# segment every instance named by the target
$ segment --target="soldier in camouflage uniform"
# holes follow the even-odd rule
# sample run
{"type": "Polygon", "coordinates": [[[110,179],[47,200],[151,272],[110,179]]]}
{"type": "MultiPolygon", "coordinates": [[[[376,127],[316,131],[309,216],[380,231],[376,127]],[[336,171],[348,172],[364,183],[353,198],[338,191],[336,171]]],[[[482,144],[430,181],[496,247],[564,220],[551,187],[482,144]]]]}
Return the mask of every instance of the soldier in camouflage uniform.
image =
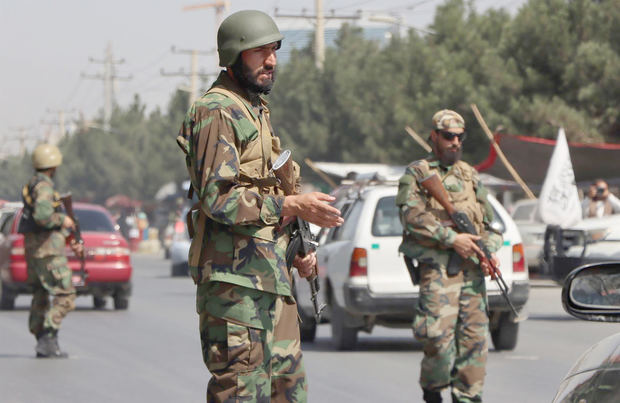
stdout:
{"type": "Polygon", "coordinates": [[[23,197],[24,207],[18,230],[24,234],[25,254],[27,262],[28,282],[33,287],[33,297],[30,310],[29,323],[30,332],[37,338],[36,354],[41,358],[63,358],[68,356],[59,349],[57,336],[62,320],[74,307],[76,292],[72,284],[72,272],[68,265],[64,247],[68,241],[77,255],[83,252],[82,246],[69,235],[76,228],[73,220],[61,211],[59,195],[54,190],[53,178],[57,167],[62,163],[62,156],[57,147],[47,144],[41,144],[34,150],[32,158],[36,173],[23,189],[23,197]],[[49,300],[50,294],[53,298],[51,304],[49,300]]]}
{"type": "MultiPolygon", "coordinates": [[[[421,365],[420,381],[426,402],[441,402],[441,389],[451,386],[453,402],[480,402],[482,393],[488,347],[487,342],[488,323],[485,278],[490,268],[480,264],[475,255],[481,252],[475,243],[480,237],[455,231],[449,216],[440,204],[421,187],[420,182],[434,174],[438,175],[456,209],[465,212],[490,250],[494,253],[502,245],[502,236],[490,231],[489,225],[493,218],[493,211],[486,198],[487,192],[481,183],[476,169],[460,160],[465,132],[464,120],[457,112],[442,110],[433,115],[433,128],[430,138],[433,151],[428,157],[410,164],[399,182],[399,192],[396,200],[404,230],[402,243],[399,250],[410,260],[408,265],[420,287],[420,295],[413,326],[414,336],[424,344],[424,355],[421,365]],[[446,268],[449,260],[456,253],[464,259],[457,275],[448,275],[446,268]]],[[[494,263],[498,264],[497,258],[493,256],[494,263]]]]}
{"type": "MultiPolygon", "coordinates": [[[[273,134],[266,103],[260,95],[269,93],[275,79],[276,53],[283,37],[270,16],[258,11],[242,11],[233,14],[223,21],[218,31],[218,50],[222,71],[210,90],[190,107],[176,141],[184,152],[192,185],[190,191],[197,194],[199,201],[194,207],[187,227],[194,232],[189,254],[190,272],[197,287],[196,300],[203,359],[212,376],[207,387],[207,402],[306,402],[307,387],[301,351],[297,311],[291,288],[291,275],[285,261],[285,253],[289,240],[286,228],[280,228],[283,217],[297,215],[322,227],[341,226],[340,212],[326,203],[334,200],[328,195],[318,192],[286,197],[269,169],[281,151],[279,139],[273,134]]],[[[316,258],[313,253],[304,258],[296,257],[294,265],[302,277],[310,275],[316,258]]]]}

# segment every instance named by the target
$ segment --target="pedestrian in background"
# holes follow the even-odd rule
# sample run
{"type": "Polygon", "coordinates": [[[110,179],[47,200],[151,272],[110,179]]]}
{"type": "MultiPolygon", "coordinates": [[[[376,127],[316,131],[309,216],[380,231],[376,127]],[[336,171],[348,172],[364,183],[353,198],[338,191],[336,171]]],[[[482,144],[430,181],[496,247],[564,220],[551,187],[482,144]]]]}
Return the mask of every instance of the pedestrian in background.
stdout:
{"type": "Polygon", "coordinates": [[[619,199],[609,191],[608,184],[602,179],[598,179],[590,185],[587,196],[582,201],[583,218],[591,218],[595,217],[599,218],[605,216],[615,214],[620,214],[620,199],[619,199]]]}
{"type": "MultiPolygon", "coordinates": [[[[283,37],[273,20],[264,12],[247,10],[234,13],[224,20],[218,30],[217,41],[220,66],[225,67],[210,90],[190,107],[177,140],[184,153],[191,181],[190,193],[195,192],[199,200],[193,209],[190,227],[195,228],[189,254],[189,270],[197,286],[196,299],[203,359],[212,376],[207,387],[207,402],[306,402],[307,385],[302,356],[296,303],[292,295],[291,274],[286,264],[285,253],[289,240],[288,231],[279,227],[284,216],[297,216],[322,227],[338,226],[343,222],[339,211],[324,202],[334,201],[331,196],[317,192],[287,197],[270,171],[281,151],[279,138],[273,134],[267,104],[261,96],[270,92],[276,77],[276,54],[283,37]]],[[[297,256],[294,263],[301,277],[309,276],[317,259],[313,253],[303,258],[297,256]]],[[[299,166],[296,167],[293,180],[298,180],[299,166]]]]}
{"type": "Polygon", "coordinates": [[[23,211],[17,232],[24,234],[25,255],[27,263],[28,283],[34,289],[29,318],[29,330],[37,338],[36,353],[39,358],[64,358],[68,355],[61,351],[58,344],[58,333],[63,319],[75,306],[76,291],[72,283],[72,274],[65,255],[65,246],[68,242],[76,255],[83,253],[83,247],[71,235],[75,228],[75,223],[71,218],[62,212],[60,197],[54,188],[53,178],[57,168],[62,162],[62,155],[55,145],[41,144],[35,148],[32,157],[33,166],[36,172],[29,182],[23,187],[23,211]],[[52,295],[51,305],[49,299],[52,295]]]}
{"type": "MultiPolygon", "coordinates": [[[[477,172],[473,167],[461,160],[462,148],[466,136],[464,119],[456,112],[442,109],[432,117],[433,129],[430,136],[433,151],[428,157],[411,163],[400,180],[396,201],[404,231],[400,250],[404,255],[414,283],[420,283],[419,300],[413,324],[414,336],[424,344],[420,380],[425,402],[442,402],[441,390],[450,387],[453,402],[481,402],[488,347],[487,339],[488,323],[485,278],[490,268],[480,264],[476,255],[482,253],[474,241],[481,239],[493,253],[502,246],[502,236],[489,229],[493,218],[493,211],[487,200],[487,191],[481,183],[477,172]],[[434,174],[438,175],[455,208],[466,213],[480,236],[456,232],[450,217],[443,207],[421,186],[421,182],[434,174]],[[457,254],[463,259],[457,273],[447,273],[448,262],[457,254]]],[[[499,265],[497,258],[493,255],[494,264],[499,265]]]]}

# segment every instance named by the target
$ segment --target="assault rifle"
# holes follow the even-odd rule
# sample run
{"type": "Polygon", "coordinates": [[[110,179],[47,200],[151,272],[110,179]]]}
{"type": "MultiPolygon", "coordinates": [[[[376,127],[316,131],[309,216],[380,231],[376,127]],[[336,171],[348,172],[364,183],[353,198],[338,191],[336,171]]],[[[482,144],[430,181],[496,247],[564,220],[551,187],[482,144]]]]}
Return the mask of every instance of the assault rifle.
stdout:
{"type": "MultiPolygon", "coordinates": [[[[311,231],[307,222],[299,217],[291,217],[283,226],[290,224],[292,229],[291,239],[286,251],[286,259],[287,267],[292,267],[293,261],[296,255],[305,256],[315,251],[318,245],[311,231]]],[[[281,187],[286,195],[292,195],[296,194],[294,175],[293,168],[293,164],[290,158],[291,154],[290,150],[284,150],[273,165],[272,172],[278,180],[278,186],[281,187]]],[[[316,262],[311,275],[305,279],[309,282],[311,293],[311,300],[313,305],[316,323],[320,323],[320,315],[326,304],[319,304],[318,299],[318,295],[320,288],[318,277],[318,267],[316,262]]]]}
{"type": "MultiPolygon", "coordinates": [[[[70,192],[69,193],[63,194],[60,198],[63,204],[66,214],[73,220],[75,224],[75,228],[72,232],[74,238],[79,244],[84,245],[84,242],[82,237],[80,228],[79,221],[75,215],[72,204],[72,196],[70,192]]],[[[73,284],[76,286],[84,286],[88,275],[85,269],[85,251],[83,250],[78,256],[80,260],[80,272],[79,270],[80,280],[76,283],[73,284]]]]}
{"type": "MultiPolygon", "coordinates": [[[[423,180],[420,184],[431,196],[437,200],[450,216],[455,225],[458,232],[478,235],[478,234],[473,224],[465,213],[457,210],[451,203],[448,195],[438,175],[434,174],[423,180]]],[[[493,262],[491,253],[481,239],[474,242],[482,252],[477,254],[481,264],[485,263],[490,269],[491,278],[496,281],[497,285],[515,317],[518,319],[519,315],[508,295],[508,288],[498,267],[493,262]]]]}

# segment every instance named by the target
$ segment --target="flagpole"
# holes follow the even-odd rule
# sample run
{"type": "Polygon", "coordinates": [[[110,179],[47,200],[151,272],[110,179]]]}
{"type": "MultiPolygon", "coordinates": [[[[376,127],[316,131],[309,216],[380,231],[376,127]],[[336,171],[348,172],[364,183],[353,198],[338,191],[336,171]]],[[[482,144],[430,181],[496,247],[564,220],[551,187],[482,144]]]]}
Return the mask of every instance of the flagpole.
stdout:
{"type": "Polygon", "coordinates": [[[431,148],[425,140],[413,130],[410,126],[406,126],[405,129],[412,138],[428,153],[432,152],[431,148]]]}
{"type": "Polygon", "coordinates": [[[505,166],[509,172],[515,180],[522,188],[527,196],[531,199],[536,199],[536,197],[519,175],[512,165],[508,160],[504,154],[495,140],[493,135],[481,115],[476,105],[471,103],[471,107],[478,122],[489,139],[495,150],[505,166]]]}

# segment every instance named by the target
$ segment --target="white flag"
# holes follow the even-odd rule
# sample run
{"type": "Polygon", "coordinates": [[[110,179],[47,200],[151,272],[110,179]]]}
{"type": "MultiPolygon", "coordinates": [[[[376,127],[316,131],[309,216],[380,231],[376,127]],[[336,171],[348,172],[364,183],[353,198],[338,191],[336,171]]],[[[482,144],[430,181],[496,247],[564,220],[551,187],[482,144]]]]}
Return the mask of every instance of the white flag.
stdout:
{"type": "Polygon", "coordinates": [[[539,209],[540,215],[544,223],[548,224],[559,225],[564,228],[571,226],[579,222],[582,217],[582,211],[569,152],[569,149],[565,134],[564,129],[560,128],[555,146],[541,191],[539,199],[539,209]]]}

